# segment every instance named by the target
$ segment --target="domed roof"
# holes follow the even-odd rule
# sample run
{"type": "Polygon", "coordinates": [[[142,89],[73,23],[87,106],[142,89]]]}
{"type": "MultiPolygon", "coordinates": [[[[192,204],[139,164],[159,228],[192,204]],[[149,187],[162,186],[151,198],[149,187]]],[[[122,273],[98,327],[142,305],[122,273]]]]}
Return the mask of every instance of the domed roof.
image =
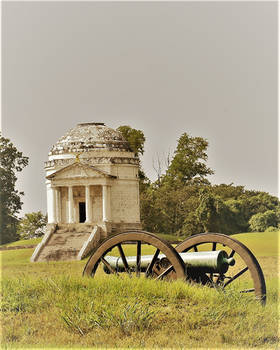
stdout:
{"type": "Polygon", "coordinates": [[[65,136],[61,137],[52,148],[49,155],[77,152],[85,152],[93,150],[102,149],[122,151],[132,152],[131,151],[129,144],[124,138],[121,133],[113,129],[108,127],[103,123],[81,123],[74,128],[67,132],[65,136]]]}

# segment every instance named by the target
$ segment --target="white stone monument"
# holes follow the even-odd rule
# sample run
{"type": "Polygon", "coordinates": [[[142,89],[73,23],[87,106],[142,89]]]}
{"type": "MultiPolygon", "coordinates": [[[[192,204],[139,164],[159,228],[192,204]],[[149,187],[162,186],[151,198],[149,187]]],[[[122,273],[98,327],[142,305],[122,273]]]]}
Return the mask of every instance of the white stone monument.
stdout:
{"type": "Polygon", "coordinates": [[[141,229],[139,203],[139,180],[138,176],[139,160],[131,150],[128,143],[119,132],[106,126],[102,123],[82,123],[73,128],[54,145],[49,154],[48,160],[45,164],[47,193],[48,229],[45,236],[34,252],[31,261],[54,260],[71,260],[83,257],[92,248],[95,242],[109,235],[129,229],[141,229]]]}

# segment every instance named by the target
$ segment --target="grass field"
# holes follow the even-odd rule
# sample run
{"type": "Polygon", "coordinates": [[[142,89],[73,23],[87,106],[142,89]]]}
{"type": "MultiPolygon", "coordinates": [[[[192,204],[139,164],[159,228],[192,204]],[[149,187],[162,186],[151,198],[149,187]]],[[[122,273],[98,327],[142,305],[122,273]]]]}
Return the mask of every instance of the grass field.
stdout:
{"type": "Polygon", "coordinates": [[[19,240],[14,242],[1,245],[0,247],[13,247],[18,246],[33,245],[37,244],[41,242],[42,238],[32,238],[34,239],[24,240],[19,240]]]}
{"type": "Polygon", "coordinates": [[[233,236],[250,248],[260,262],[266,279],[267,289],[267,304],[264,308],[250,295],[241,295],[233,286],[226,294],[207,287],[190,285],[180,281],[171,282],[157,281],[150,279],[107,276],[100,273],[94,279],[81,276],[86,261],[66,262],[32,263],[28,262],[34,249],[11,250],[0,252],[2,277],[1,301],[2,321],[2,349],[11,349],[23,347],[40,348],[128,348],[208,348],[250,348],[255,347],[276,349],[279,344],[279,314],[278,310],[279,284],[278,256],[279,246],[279,233],[275,232],[239,234],[233,236]]]}

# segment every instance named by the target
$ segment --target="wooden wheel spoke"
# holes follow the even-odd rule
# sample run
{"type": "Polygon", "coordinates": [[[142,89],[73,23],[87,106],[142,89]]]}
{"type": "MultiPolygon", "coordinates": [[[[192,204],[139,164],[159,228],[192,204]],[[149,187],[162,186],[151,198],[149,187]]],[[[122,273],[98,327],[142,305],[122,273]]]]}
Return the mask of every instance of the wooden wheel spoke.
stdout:
{"type": "Polygon", "coordinates": [[[249,289],[248,289],[240,291],[240,293],[246,293],[255,292],[255,288],[251,288],[249,289]]]}
{"type": "Polygon", "coordinates": [[[128,265],[127,260],[126,258],[123,250],[121,244],[118,244],[117,246],[122,260],[124,265],[125,271],[129,273],[130,271],[130,269],[128,265]]]}
{"type": "Polygon", "coordinates": [[[110,273],[115,274],[117,274],[116,270],[113,269],[110,264],[106,261],[104,257],[101,257],[101,260],[103,264],[107,267],[110,272],[110,273]]]}
{"type": "Polygon", "coordinates": [[[225,277],[223,274],[219,274],[219,276],[218,276],[215,284],[218,285],[220,282],[224,281],[225,277]]]}
{"type": "Polygon", "coordinates": [[[153,257],[151,262],[148,266],[145,273],[145,277],[148,277],[151,273],[155,263],[157,259],[160,252],[160,249],[157,249],[153,257]]]}
{"type": "Polygon", "coordinates": [[[161,273],[156,279],[157,280],[162,279],[164,277],[173,270],[173,266],[171,265],[161,273]]]}
{"type": "MultiPolygon", "coordinates": [[[[256,299],[261,301],[264,306],[266,299],[266,286],[264,276],[261,268],[256,258],[249,248],[237,240],[227,235],[216,233],[204,233],[191,236],[184,241],[178,244],[176,247],[177,252],[181,253],[190,251],[194,252],[201,251],[209,251],[226,250],[229,259],[233,258],[237,262],[236,267],[232,269],[229,267],[234,265],[234,262],[226,269],[211,271],[210,268],[206,274],[211,282],[213,280],[215,286],[222,288],[226,287],[240,277],[245,280],[250,280],[250,288],[247,286],[240,286],[239,290],[242,293],[247,293],[254,292],[256,299]],[[243,275],[248,270],[251,272],[243,275]],[[238,267],[239,262],[243,264],[238,267]]],[[[201,283],[194,274],[194,276],[190,275],[189,279],[195,282],[201,283]]],[[[202,283],[207,284],[206,280],[202,282],[202,283]]]]}
{"type": "Polygon", "coordinates": [[[138,277],[140,276],[141,266],[141,241],[137,241],[137,249],[136,266],[136,276],[138,277]]]}
{"type": "Polygon", "coordinates": [[[232,282],[243,274],[248,270],[248,267],[246,267],[240,271],[232,277],[224,284],[224,288],[232,282]]]}

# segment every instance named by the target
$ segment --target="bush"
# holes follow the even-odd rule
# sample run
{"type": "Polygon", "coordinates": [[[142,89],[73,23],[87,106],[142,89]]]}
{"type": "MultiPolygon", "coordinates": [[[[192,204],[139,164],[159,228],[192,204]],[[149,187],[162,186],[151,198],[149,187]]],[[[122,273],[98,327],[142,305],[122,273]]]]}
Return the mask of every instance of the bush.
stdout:
{"type": "Polygon", "coordinates": [[[275,232],[279,230],[279,228],[273,226],[269,226],[265,231],[266,232],[275,232]]]}
{"type": "Polygon", "coordinates": [[[262,232],[266,231],[266,229],[270,227],[274,227],[277,229],[278,220],[275,211],[271,210],[269,210],[263,213],[258,213],[252,216],[249,221],[251,231],[258,231],[262,232]]]}
{"type": "Polygon", "coordinates": [[[40,237],[44,235],[46,227],[47,221],[47,216],[43,215],[41,211],[36,212],[28,213],[19,221],[19,222],[17,231],[21,239],[28,239],[40,237]]]}

